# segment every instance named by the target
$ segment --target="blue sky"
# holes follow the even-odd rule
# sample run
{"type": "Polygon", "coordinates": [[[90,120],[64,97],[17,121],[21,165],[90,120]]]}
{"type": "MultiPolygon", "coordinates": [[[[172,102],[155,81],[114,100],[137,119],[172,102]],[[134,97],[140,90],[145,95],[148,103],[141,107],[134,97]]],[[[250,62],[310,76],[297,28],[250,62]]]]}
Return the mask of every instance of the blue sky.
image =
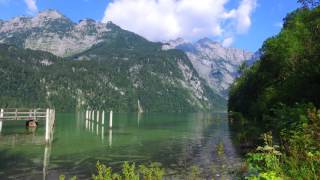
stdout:
{"type": "Polygon", "coordinates": [[[47,9],[56,9],[71,19],[75,22],[85,18],[91,18],[100,21],[112,21],[124,28],[135,32],[151,40],[157,41],[164,40],[173,39],[181,36],[190,41],[195,41],[200,38],[206,36],[218,41],[220,41],[228,46],[240,48],[252,51],[259,49],[265,39],[277,34],[281,30],[282,19],[290,12],[299,7],[295,0],[200,0],[180,0],[179,2],[174,0],[137,0],[133,4],[134,0],[114,0],[110,2],[107,0],[0,0],[0,19],[7,20],[15,16],[28,15],[34,15],[37,11],[41,11],[47,9]]]}

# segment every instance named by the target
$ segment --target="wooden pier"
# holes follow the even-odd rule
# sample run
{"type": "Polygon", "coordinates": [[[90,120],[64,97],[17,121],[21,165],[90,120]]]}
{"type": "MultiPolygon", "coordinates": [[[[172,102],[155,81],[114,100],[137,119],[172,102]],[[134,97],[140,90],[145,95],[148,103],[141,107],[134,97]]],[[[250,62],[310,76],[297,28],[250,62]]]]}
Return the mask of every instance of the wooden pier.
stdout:
{"type": "Polygon", "coordinates": [[[9,109],[0,109],[0,133],[1,133],[4,121],[27,121],[31,120],[37,122],[41,121],[45,121],[45,139],[46,143],[50,143],[52,139],[55,120],[55,110],[53,109],[43,109],[39,108],[35,109],[27,109],[11,108],[9,109]]]}

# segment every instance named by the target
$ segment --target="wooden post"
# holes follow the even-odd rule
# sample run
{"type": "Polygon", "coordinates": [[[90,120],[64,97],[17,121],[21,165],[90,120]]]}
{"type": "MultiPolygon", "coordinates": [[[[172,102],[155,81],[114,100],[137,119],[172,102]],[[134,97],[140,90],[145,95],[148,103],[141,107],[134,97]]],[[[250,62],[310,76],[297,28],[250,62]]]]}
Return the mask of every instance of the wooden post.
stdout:
{"type": "Polygon", "coordinates": [[[99,123],[99,111],[97,111],[97,123],[99,123]]]}
{"type": "Polygon", "coordinates": [[[104,125],[105,112],[106,111],[102,111],[102,125],[104,125]]]}
{"type": "Polygon", "coordinates": [[[4,110],[2,109],[1,108],[0,115],[0,134],[2,131],[3,121],[2,117],[3,119],[4,114],[4,110]]]}
{"type": "Polygon", "coordinates": [[[45,135],[45,139],[46,143],[48,143],[50,138],[50,131],[49,133],[50,129],[49,126],[50,116],[49,118],[50,114],[50,110],[48,109],[46,109],[46,126],[45,135]]]}
{"type": "Polygon", "coordinates": [[[113,115],[113,111],[111,109],[110,113],[109,122],[109,128],[112,128],[113,115]]]}
{"type": "Polygon", "coordinates": [[[92,115],[91,124],[91,130],[93,133],[94,129],[94,111],[92,111],[92,115]]]}
{"type": "Polygon", "coordinates": [[[101,131],[101,139],[104,140],[104,126],[102,124],[101,131]]]}
{"type": "Polygon", "coordinates": [[[88,127],[88,110],[86,110],[85,115],[85,126],[87,130],[88,127]]]}
{"type": "Polygon", "coordinates": [[[51,151],[51,144],[46,144],[44,153],[43,168],[43,178],[44,180],[48,178],[45,177],[47,176],[47,172],[50,159],[51,151]]]}
{"type": "Polygon", "coordinates": [[[34,115],[33,120],[36,120],[36,109],[34,109],[34,115]]]}
{"type": "Polygon", "coordinates": [[[97,122],[96,127],[96,134],[98,137],[99,133],[99,124],[97,122]]]}
{"type": "Polygon", "coordinates": [[[109,129],[109,147],[113,146],[112,145],[112,129],[109,129]]]}

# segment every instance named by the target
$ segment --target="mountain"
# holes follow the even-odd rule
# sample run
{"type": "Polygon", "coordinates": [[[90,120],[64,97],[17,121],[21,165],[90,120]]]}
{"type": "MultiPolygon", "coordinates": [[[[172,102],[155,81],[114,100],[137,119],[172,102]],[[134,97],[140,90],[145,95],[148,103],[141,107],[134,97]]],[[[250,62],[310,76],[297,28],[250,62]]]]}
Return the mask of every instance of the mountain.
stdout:
{"type": "Polygon", "coordinates": [[[75,108],[109,109],[125,112],[129,111],[138,112],[138,103],[144,112],[180,112],[218,110],[225,108],[226,102],[223,98],[216,94],[199,75],[186,55],[180,50],[162,50],[162,43],[151,42],[136,34],[122,29],[118,26],[110,22],[106,24],[98,23],[92,20],[85,20],[75,24],[56,11],[50,10],[39,13],[36,17],[19,17],[9,21],[2,21],[0,38],[2,42],[11,45],[0,45],[0,76],[3,80],[0,87],[0,91],[5,93],[0,94],[0,105],[4,107],[33,107],[50,106],[62,111],[71,111],[75,108]],[[75,31],[75,27],[83,27],[80,33],[75,31]],[[82,38],[78,39],[78,34],[83,34],[82,38]],[[76,47],[71,45],[79,43],[76,47]],[[90,36],[92,41],[87,41],[90,36]]]}
{"type": "Polygon", "coordinates": [[[174,49],[179,49],[184,51],[187,55],[191,61],[194,67],[202,78],[206,80],[210,87],[227,99],[228,90],[230,86],[234,80],[238,75],[238,69],[240,65],[244,62],[251,60],[250,62],[256,60],[256,58],[253,58],[254,53],[244,51],[244,50],[233,48],[225,48],[219,43],[213,41],[208,38],[204,38],[194,43],[189,42],[179,37],[178,39],[166,42],[163,46],[163,50],[174,49]]]}
{"type": "Polygon", "coordinates": [[[105,24],[97,22],[91,19],[86,19],[82,20],[77,24],[73,22],[62,14],[55,10],[45,10],[33,17],[16,17],[8,21],[4,21],[0,22],[0,43],[13,44],[19,47],[50,52],[56,55],[65,57],[71,55],[81,52],[89,48],[93,45],[105,40],[104,35],[110,31],[105,24]]]}

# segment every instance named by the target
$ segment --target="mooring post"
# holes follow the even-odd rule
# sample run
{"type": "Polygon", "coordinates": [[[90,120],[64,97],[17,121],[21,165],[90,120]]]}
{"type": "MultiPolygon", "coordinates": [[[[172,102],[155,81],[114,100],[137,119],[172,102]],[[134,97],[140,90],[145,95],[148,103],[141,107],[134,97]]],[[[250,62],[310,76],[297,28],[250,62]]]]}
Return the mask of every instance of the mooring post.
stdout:
{"type": "Polygon", "coordinates": [[[85,126],[87,130],[88,127],[88,110],[86,110],[85,115],[85,126]]]}
{"type": "Polygon", "coordinates": [[[50,138],[49,135],[50,135],[49,128],[50,130],[49,126],[50,116],[49,118],[50,114],[50,110],[48,109],[46,109],[46,126],[45,135],[45,139],[46,143],[48,143],[50,138]]]}
{"type": "Polygon", "coordinates": [[[93,109],[92,113],[92,117],[91,126],[91,130],[93,133],[94,129],[94,114],[95,114],[93,109]]]}
{"type": "Polygon", "coordinates": [[[91,126],[90,119],[90,115],[91,111],[89,109],[88,114],[88,128],[90,131],[90,124],[91,126]]]}
{"type": "Polygon", "coordinates": [[[102,111],[102,125],[104,125],[105,112],[106,111],[102,111]]]}
{"type": "Polygon", "coordinates": [[[0,134],[2,132],[3,120],[2,118],[4,117],[4,111],[5,110],[1,109],[0,114],[0,134]]]}
{"type": "Polygon", "coordinates": [[[97,111],[97,123],[99,123],[99,111],[97,111]]]}
{"type": "Polygon", "coordinates": [[[109,128],[112,128],[113,115],[113,111],[111,109],[110,113],[109,122],[109,128]]]}
{"type": "Polygon", "coordinates": [[[98,137],[99,133],[99,124],[97,122],[96,127],[96,134],[98,137]]]}
{"type": "Polygon", "coordinates": [[[112,145],[112,129],[109,129],[109,147],[113,146],[112,145]]]}
{"type": "Polygon", "coordinates": [[[34,115],[33,120],[37,121],[36,120],[36,109],[34,109],[34,114],[33,112],[34,115]]]}
{"type": "Polygon", "coordinates": [[[102,124],[101,131],[101,139],[104,140],[104,126],[102,124]]]}

